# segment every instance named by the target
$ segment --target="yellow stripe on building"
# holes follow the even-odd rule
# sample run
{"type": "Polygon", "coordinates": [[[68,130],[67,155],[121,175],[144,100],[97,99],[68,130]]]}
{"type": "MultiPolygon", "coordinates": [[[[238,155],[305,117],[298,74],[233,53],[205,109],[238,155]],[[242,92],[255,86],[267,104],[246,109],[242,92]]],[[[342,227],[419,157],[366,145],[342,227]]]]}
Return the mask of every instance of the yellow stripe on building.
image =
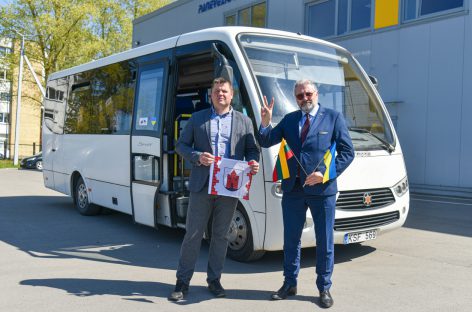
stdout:
{"type": "Polygon", "coordinates": [[[375,15],[374,28],[376,29],[393,26],[398,24],[399,18],[399,0],[375,0],[375,15]]]}

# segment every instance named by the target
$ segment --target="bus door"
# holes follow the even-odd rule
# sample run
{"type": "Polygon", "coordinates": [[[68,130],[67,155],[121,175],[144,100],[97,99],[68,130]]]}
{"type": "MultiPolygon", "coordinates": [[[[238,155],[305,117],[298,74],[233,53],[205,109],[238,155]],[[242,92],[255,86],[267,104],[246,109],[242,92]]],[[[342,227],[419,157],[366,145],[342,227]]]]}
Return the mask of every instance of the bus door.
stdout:
{"type": "Polygon", "coordinates": [[[42,152],[43,164],[43,173],[45,186],[63,193],[68,193],[67,189],[68,185],[66,175],[64,174],[65,170],[64,158],[62,149],[63,145],[64,119],[66,104],[66,100],[68,88],[67,78],[61,78],[55,80],[49,81],[46,91],[46,96],[43,103],[44,107],[43,130],[43,148],[42,152]]]}
{"type": "Polygon", "coordinates": [[[162,178],[162,131],[164,119],[164,109],[168,71],[168,59],[151,60],[147,57],[139,63],[135,101],[133,124],[131,139],[131,184],[133,215],[135,222],[155,227],[157,224],[155,215],[158,207],[158,193],[162,178]]]}

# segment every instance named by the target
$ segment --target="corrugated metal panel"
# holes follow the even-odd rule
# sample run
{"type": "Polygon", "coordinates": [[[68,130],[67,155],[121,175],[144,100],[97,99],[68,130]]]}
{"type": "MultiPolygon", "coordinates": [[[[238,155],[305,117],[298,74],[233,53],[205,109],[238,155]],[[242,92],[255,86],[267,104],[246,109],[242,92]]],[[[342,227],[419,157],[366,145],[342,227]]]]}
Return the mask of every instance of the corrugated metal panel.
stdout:
{"type": "Polygon", "coordinates": [[[463,80],[462,84],[463,88],[463,93],[461,113],[462,118],[461,129],[460,172],[459,182],[461,187],[465,187],[472,188],[472,161],[470,160],[472,153],[472,124],[471,120],[472,116],[472,42],[472,20],[470,15],[466,18],[465,25],[465,34],[464,38],[466,38],[464,49],[464,53],[463,80]]]}
{"type": "Polygon", "coordinates": [[[399,67],[399,74],[398,89],[399,99],[403,103],[397,104],[398,124],[397,131],[402,147],[408,172],[410,183],[425,184],[426,140],[426,117],[428,97],[429,53],[429,33],[430,29],[429,25],[423,24],[415,27],[411,27],[405,28],[400,31],[399,57],[398,61],[399,67]]]}
{"type": "Polygon", "coordinates": [[[462,90],[464,39],[464,17],[447,19],[430,24],[431,30],[431,41],[430,46],[428,100],[427,125],[426,167],[425,184],[436,185],[459,186],[460,158],[460,133],[462,90]]]}
{"type": "Polygon", "coordinates": [[[399,100],[398,91],[398,60],[399,48],[398,50],[400,34],[397,32],[383,32],[375,35],[372,41],[372,46],[371,65],[372,69],[370,73],[368,73],[377,77],[382,76],[379,80],[379,90],[384,101],[387,102],[394,102],[399,100]]]}

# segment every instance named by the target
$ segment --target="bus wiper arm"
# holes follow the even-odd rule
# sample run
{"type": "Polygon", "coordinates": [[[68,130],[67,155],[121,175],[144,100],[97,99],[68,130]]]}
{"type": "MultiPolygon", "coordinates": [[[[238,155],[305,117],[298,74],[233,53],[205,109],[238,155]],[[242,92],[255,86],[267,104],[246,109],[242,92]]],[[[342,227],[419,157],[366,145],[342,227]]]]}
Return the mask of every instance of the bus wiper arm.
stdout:
{"type": "Polygon", "coordinates": [[[349,127],[350,132],[351,131],[363,133],[367,133],[374,137],[378,140],[383,143],[382,146],[386,148],[386,150],[390,153],[392,153],[395,149],[390,143],[380,137],[368,130],[363,128],[351,127],[349,127]]]}

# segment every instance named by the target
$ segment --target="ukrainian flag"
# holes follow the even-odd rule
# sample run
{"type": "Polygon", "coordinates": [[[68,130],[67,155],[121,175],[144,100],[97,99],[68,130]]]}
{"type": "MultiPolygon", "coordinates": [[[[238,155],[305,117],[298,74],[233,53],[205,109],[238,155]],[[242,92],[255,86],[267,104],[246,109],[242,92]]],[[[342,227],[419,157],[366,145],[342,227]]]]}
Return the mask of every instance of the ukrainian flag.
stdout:
{"type": "Polygon", "coordinates": [[[336,178],[337,174],[336,175],[335,157],[336,147],[336,143],[335,141],[332,145],[326,152],[323,159],[326,169],[323,179],[323,184],[328,181],[332,179],[336,178]]]}
{"type": "Polygon", "coordinates": [[[277,160],[273,172],[273,182],[275,182],[282,179],[286,179],[290,177],[287,160],[294,156],[292,151],[286,142],[284,138],[281,142],[277,160]]]}

